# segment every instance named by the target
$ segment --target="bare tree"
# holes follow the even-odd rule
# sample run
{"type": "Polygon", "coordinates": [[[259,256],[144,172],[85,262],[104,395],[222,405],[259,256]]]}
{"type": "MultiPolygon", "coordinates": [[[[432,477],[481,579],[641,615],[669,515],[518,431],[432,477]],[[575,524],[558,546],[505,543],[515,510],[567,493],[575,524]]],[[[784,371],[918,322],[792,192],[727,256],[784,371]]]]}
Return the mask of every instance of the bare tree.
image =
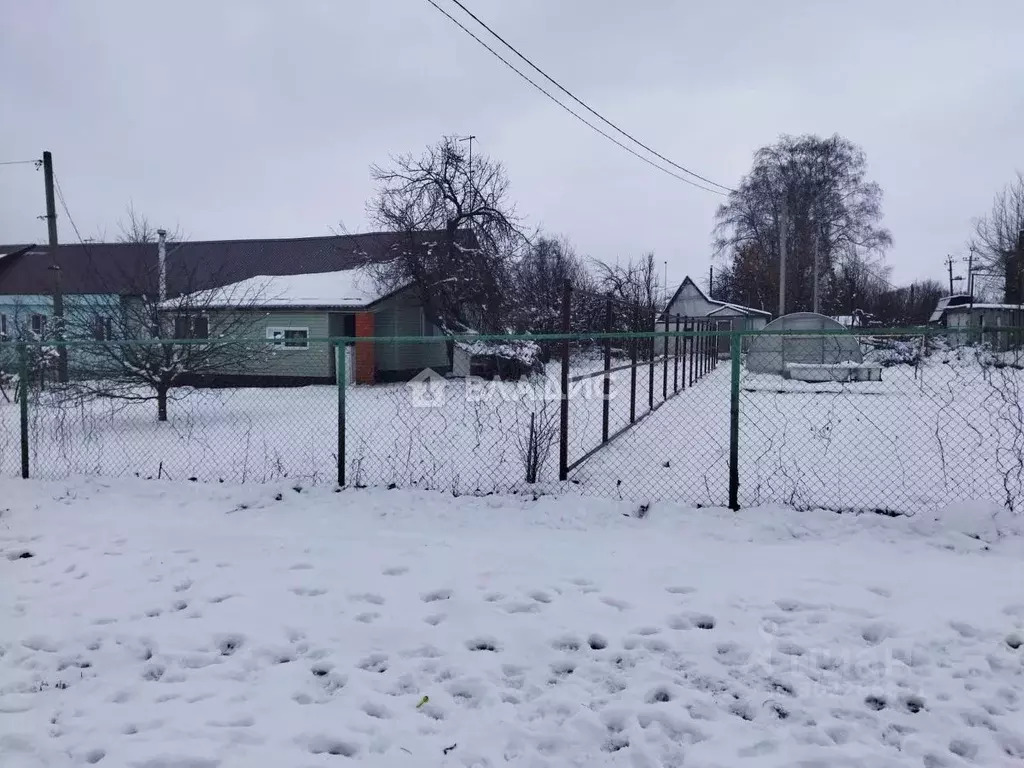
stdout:
{"type": "MultiPolygon", "coordinates": [[[[156,243],[159,238],[160,227],[153,225],[146,216],[136,210],[132,202],[126,208],[125,217],[117,222],[118,231],[117,242],[132,244],[139,244],[156,243]]],[[[172,245],[182,243],[186,238],[178,226],[171,230],[165,230],[167,242],[172,245]]]]}
{"type": "Polygon", "coordinates": [[[596,282],[600,293],[613,299],[613,318],[616,330],[633,331],[650,331],[652,320],[663,308],[665,301],[665,288],[659,278],[657,265],[652,251],[635,261],[631,258],[624,264],[610,264],[595,260],[596,282]]]}
{"type": "Polygon", "coordinates": [[[1009,303],[1019,303],[1021,291],[1021,276],[1024,272],[1024,266],[1016,255],[1019,243],[1024,231],[1024,173],[1017,171],[1016,178],[996,195],[990,212],[975,221],[975,233],[971,244],[976,250],[982,265],[982,284],[998,290],[1003,296],[1003,300],[1009,303]]]}
{"type": "MultiPolygon", "coordinates": [[[[574,292],[596,292],[597,286],[584,261],[576,252],[566,237],[541,236],[535,237],[513,269],[514,289],[513,293],[515,325],[516,331],[542,333],[553,333],[561,331],[561,309],[564,287],[567,281],[574,292]]],[[[574,315],[569,319],[574,330],[586,330],[579,323],[580,317],[574,315]]]]}
{"type": "Polygon", "coordinates": [[[418,156],[407,154],[393,157],[389,166],[372,165],[370,173],[379,186],[376,195],[367,207],[370,220],[379,228],[405,234],[406,245],[392,260],[372,266],[376,278],[387,290],[414,284],[429,320],[446,332],[504,330],[508,317],[511,270],[516,256],[526,243],[519,218],[508,196],[509,183],[502,164],[478,153],[470,160],[465,145],[448,136],[418,156]]]}
{"type": "MultiPolygon", "coordinates": [[[[850,141],[837,135],[825,139],[815,136],[783,136],[775,144],[761,148],[755,155],[753,168],[716,214],[715,241],[718,254],[729,262],[733,280],[720,285],[735,291],[735,295],[715,295],[723,300],[744,301],[744,297],[767,293],[765,306],[777,310],[779,263],[779,233],[784,208],[787,212],[787,296],[791,297],[791,309],[810,309],[812,302],[814,255],[817,250],[822,285],[828,291],[829,277],[841,256],[861,258],[868,254],[881,254],[893,242],[889,231],[880,225],[882,192],[878,184],[867,180],[866,154],[850,141]],[[762,263],[757,269],[742,263],[753,258],[762,263]]],[[[748,303],[761,304],[748,298],[748,303]]]]}
{"type": "Polygon", "coordinates": [[[158,421],[168,420],[168,402],[177,388],[220,376],[252,373],[269,352],[267,342],[251,339],[255,323],[263,316],[260,307],[273,285],[253,279],[231,285],[226,265],[192,264],[182,257],[183,242],[169,240],[166,251],[167,298],[160,295],[158,251],[151,238],[157,230],[130,207],[127,224],[122,225],[121,244],[139,249],[121,270],[103,270],[103,280],[109,287],[104,293],[82,297],[70,310],[69,323],[79,338],[93,341],[80,347],[75,366],[75,384],[69,391],[76,397],[105,397],[130,402],[156,401],[158,421]]]}

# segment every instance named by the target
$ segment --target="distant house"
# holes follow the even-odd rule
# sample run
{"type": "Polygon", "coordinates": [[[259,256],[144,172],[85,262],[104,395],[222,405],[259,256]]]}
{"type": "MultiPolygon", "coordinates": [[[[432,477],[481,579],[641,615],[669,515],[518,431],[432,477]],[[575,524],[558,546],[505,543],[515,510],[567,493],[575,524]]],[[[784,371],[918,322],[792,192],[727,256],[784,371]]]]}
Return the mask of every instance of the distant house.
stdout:
{"type": "MultiPolygon", "coordinates": [[[[392,259],[409,247],[428,247],[443,235],[437,232],[418,233],[415,243],[402,233],[386,233],[262,240],[190,241],[168,244],[166,258],[166,294],[169,298],[216,290],[224,300],[219,307],[209,307],[211,317],[184,318],[189,327],[174,327],[174,334],[200,338],[216,327],[217,314],[245,310],[252,319],[252,329],[272,354],[247,380],[284,384],[335,380],[335,363],[328,345],[311,345],[310,339],[344,336],[438,336],[411,286],[379,296],[369,271],[371,265],[392,259]],[[259,285],[261,291],[241,306],[230,304],[229,297],[259,285]]],[[[66,340],[111,340],[126,323],[118,322],[141,297],[155,298],[159,291],[158,247],[156,243],[94,243],[57,246],[54,254],[45,246],[0,246],[0,329],[8,340],[52,338],[54,293],[58,276],[65,302],[66,340]]],[[[357,344],[351,359],[356,381],[364,383],[409,379],[427,366],[442,374],[450,370],[449,346],[439,335],[437,341],[413,344],[357,344]]],[[[225,381],[231,381],[234,372],[225,370],[225,381]]]]}
{"type": "MultiPolygon", "coordinates": [[[[666,306],[660,328],[665,329],[665,317],[669,318],[668,330],[674,330],[676,317],[680,317],[680,322],[710,322],[713,330],[726,331],[756,331],[762,329],[771,319],[771,312],[713,299],[703,292],[690,277],[686,276],[666,306]]],[[[723,352],[728,350],[729,343],[728,338],[720,338],[718,351],[723,352]]]]}
{"type": "Polygon", "coordinates": [[[975,303],[971,295],[955,295],[941,298],[929,320],[930,324],[947,328],[950,332],[946,335],[950,342],[956,346],[981,342],[989,344],[996,350],[1005,350],[1020,346],[1023,340],[1019,329],[1024,328],[1024,307],[1016,304],[975,303]]]}

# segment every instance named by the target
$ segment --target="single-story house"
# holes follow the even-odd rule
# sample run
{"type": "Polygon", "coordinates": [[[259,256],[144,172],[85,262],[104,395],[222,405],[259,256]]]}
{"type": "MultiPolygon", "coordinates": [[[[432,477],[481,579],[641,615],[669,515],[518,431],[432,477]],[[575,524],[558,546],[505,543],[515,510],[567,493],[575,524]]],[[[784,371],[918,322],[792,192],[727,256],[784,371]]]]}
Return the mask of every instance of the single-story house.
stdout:
{"type": "Polygon", "coordinates": [[[958,295],[941,298],[930,318],[931,324],[947,328],[949,342],[956,346],[984,342],[1001,351],[1021,346],[1024,336],[1018,329],[1024,328],[1024,306],[1015,304],[975,303],[970,295],[958,295]]]}
{"type": "MultiPolygon", "coordinates": [[[[706,295],[689,276],[686,276],[666,306],[663,316],[659,324],[659,330],[665,330],[667,317],[667,330],[674,330],[677,316],[682,322],[711,322],[712,330],[725,331],[755,331],[763,329],[771,319],[771,313],[763,310],[716,300],[706,295]]],[[[724,337],[719,340],[719,352],[727,352],[729,347],[729,339],[724,337]]]]}
{"type": "MultiPolygon", "coordinates": [[[[177,307],[201,308],[205,324],[204,333],[213,336],[226,334],[266,341],[266,352],[256,357],[256,366],[227,363],[222,373],[214,377],[218,384],[244,383],[255,380],[261,383],[311,383],[335,381],[336,368],[336,345],[311,340],[342,337],[375,337],[372,343],[348,342],[346,364],[349,381],[364,383],[409,380],[428,367],[441,374],[450,371],[449,346],[439,329],[428,320],[418,296],[412,285],[389,291],[382,290],[370,267],[356,267],[345,270],[294,275],[261,275],[207,291],[197,292],[166,303],[172,313],[177,307]],[[435,339],[421,342],[384,342],[384,338],[420,336],[435,339]]],[[[178,335],[192,335],[190,330],[179,330],[178,335]]]]}
{"type": "MultiPolygon", "coordinates": [[[[0,246],[0,328],[7,338],[53,339],[54,292],[59,278],[64,301],[66,340],[109,340],[152,337],[149,328],[139,328],[140,307],[157,307],[162,281],[168,300],[217,290],[223,299],[230,289],[246,299],[241,305],[210,307],[179,301],[191,315],[167,321],[165,336],[203,337],[228,315],[244,313],[255,335],[267,344],[246,380],[280,384],[334,381],[336,368],[328,345],[310,344],[309,339],[345,336],[374,336],[379,342],[356,346],[352,360],[356,381],[367,383],[408,379],[427,366],[442,374],[450,372],[454,347],[441,338],[422,344],[383,344],[379,339],[396,336],[435,336],[439,331],[428,322],[416,292],[409,287],[381,294],[372,278],[372,265],[387,262],[410,248],[430,247],[444,236],[439,232],[418,233],[414,242],[404,233],[381,232],[355,235],[279,239],[170,242],[166,244],[164,281],[161,277],[158,243],[88,243],[58,246],[53,253],[48,246],[0,246]]],[[[73,376],[75,356],[85,354],[80,347],[68,350],[73,376]]],[[[238,371],[225,370],[225,377],[241,377],[238,371]]],[[[458,233],[468,246],[471,232],[458,233]]]]}

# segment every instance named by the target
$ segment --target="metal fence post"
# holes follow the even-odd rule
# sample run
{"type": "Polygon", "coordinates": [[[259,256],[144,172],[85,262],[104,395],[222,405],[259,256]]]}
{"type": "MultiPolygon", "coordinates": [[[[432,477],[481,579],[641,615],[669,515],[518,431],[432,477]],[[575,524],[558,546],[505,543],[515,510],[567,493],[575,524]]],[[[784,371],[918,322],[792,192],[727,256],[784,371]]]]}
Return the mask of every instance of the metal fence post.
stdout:
{"type": "Polygon", "coordinates": [[[562,333],[566,335],[561,344],[560,412],[559,471],[559,481],[567,481],[568,471],[569,391],[569,340],[568,336],[571,326],[571,301],[572,287],[570,281],[566,280],[563,287],[561,329],[562,333]]]}
{"type": "Polygon", "coordinates": [[[739,511],[739,470],[738,466],[739,452],[740,370],[742,339],[741,332],[733,331],[730,336],[731,371],[730,406],[730,449],[729,472],[729,508],[735,511],[739,511]]]}
{"type": "Polygon", "coordinates": [[[344,342],[337,342],[335,351],[336,361],[336,372],[338,393],[337,450],[338,463],[337,467],[338,485],[344,487],[346,483],[346,401],[347,379],[347,363],[346,356],[347,348],[344,342]]]}
{"type": "Polygon", "coordinates": [[[662,399],[663,401],[667,400],[668,386],[667,388],[668,376],[668,367],[669,351],[668,338],[667,334],[669,330],[669,317],[666,313],[664,321],[664,330],[666,335],[663,336],[664,356],[663,354],[662,399]]]}
{"type": "Polygon", "coordinates": [[[648,385],[648,410],[651,411],[654,407],[654,389],[656,337],[653,335],[657,330],[656,314],[652,309],[651,322],[651,326],[652,334],[650,342],[649,368],[648,385]]]}
{"type": "Polygon", "coordinates": [[[637,348],[638,340],[634,334],[630,344],[631,378],[630,385],[631,389],[630,398],[630,423],[633,424],[636,420],[636,395],[637,373],[637,348]]]}
{"type": "Polygon", "coordinates": [[[676,334],[674,338],[674,350],[673,373],[673,391],[675,395],[679,390],[679,361],[680,341],[679,337],[680,323],[680,318],[677,314],[675,325],[676,334]]]}
{"type": "Polygon", "coordinates": [[[29,376],[28,353],[27,345],[23,342],[18,345],[19,363],[20,425],[21,469],[22,478],[29,479],[29,413],[28,409],[29,393],[29,376]]]}
{"type": "MultiPolygon", "coordinates": [[[[604,342],[604,371],[602,387],[603,400],[602,407],[602,443],[608,442],[609,433],[610,403],[610,379],[611,357],[611,337],[606,335],[604,342]]],[[[612,330],[612,300],[610,296],[606,298],[605,315],[605,333],[610,334],[612,330]]]]}

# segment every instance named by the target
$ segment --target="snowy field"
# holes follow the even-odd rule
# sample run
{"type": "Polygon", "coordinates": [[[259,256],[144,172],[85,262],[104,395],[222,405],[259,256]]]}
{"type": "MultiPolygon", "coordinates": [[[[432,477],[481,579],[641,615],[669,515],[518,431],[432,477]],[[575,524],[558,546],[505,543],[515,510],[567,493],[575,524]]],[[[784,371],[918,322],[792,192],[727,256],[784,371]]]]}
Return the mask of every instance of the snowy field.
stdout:
{"type": "Polygon", "coordinates": [[[292,483],[242,486],[92,479],[69,482],[0,480],[0,763],[5,768],[53,768],[88,765],[140,768],[262,768],[330,766],[498,766],[895,767],[1020,766],[1024,760],[1024,550],[1020,519],[979,506],[933,510],[914,519],[808,513],[765,507],[736,513],[656,503],[640,518],[635,503],[585,498],[461,497],[421,491],[291,489],[292,483]]]}

